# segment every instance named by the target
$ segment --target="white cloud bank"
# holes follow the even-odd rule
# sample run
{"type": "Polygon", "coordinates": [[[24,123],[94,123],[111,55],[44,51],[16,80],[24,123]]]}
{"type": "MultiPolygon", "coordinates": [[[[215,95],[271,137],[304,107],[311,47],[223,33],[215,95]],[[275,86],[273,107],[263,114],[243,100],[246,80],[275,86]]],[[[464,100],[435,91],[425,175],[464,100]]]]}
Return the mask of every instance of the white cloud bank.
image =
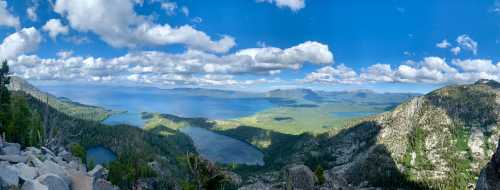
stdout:
{"type": "Polygon", "coordinates": [[[57,0],[54,7],[54,11],[67,18],[71,27],[81,32],[92,32],[97,34],[104,41],[114,47],[124,47],[133,48],[141,46],[156,45],[182,44],[192,49],[221,53],[225,53],[237,44],[233,38],[224,34],[218,40],[214,40],[209,36],[203,32],[199,31],[188,25],[184,25],[179,27],[173,27],[168,24],[158,24],[154,23],[146,17],[136,14],[133,8],[136,2],[131,0],[57,0]]]}
{"type": "Polygon", "coordinates": [[[282,8],[286,7],[292,10],[293,11],[298,11],[301,9],[305,8],[305,0],[255,0],[258,2],[264,2],[274,4],[280,8],[282,8]]]}
{"type": "Polygon", "coordinates": [[[500,80],[500,63],[494,64],[491,60],[481,59],[468,59],[464,60],[458,59],[451,60],[452,65],[448,64],[445,59],[438,57],[427,57],[418,62],[411,61],[407,61],[396,68],[392,68],[389,64],[376,64],[364,69],[362,69],[360,73],[356,73],[353,69],[341,65],[336,68],[330,66],[324,67],[307,75],[304,80],[306,82],[333,83],[349,84],[358,83],[375,83],[379,82],[400,83],[426,83],[435,84],[458,83],[469,83],[481,79],[485,79],[500,80]]]}
{"type": "Polygon", "coordinates": [[[308,41],[286,49],[272,47],[245,49],[226,55],[218,55],[196,50],[189,50],[180,54],[173,54],[155,51],[147,51],[131,53],[118,57],[109,59],[94,57],[71,56],[67,53],[60,53],[59,58],[49,59],[44,59],[34,55],[21,55],[11,61],[13,73],[26,79],[41,80],[94,81],[110,81],[144,83],[150,83],[155,85],[186,84],[208,84],[215,85],[248,84],[269,81],[265,78],[254,80],[235,80],[234,75],[246,74],[266,77],[278,73],[282,70],[298,70],[305,64],[317,64],[322,65],[334,63],[334,57],[327,46],[318,42],[308,41]]]}

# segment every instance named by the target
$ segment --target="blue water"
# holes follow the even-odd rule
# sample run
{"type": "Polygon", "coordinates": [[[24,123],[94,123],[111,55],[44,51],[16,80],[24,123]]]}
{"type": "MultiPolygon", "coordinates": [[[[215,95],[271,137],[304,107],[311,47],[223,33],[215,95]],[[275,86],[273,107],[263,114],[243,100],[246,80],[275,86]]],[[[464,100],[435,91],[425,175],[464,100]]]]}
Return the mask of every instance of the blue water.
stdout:
{"type": "Polygon", "coordinates": [[[81,86],[71,86],[38,86],[43,90],[60,97],[66,97],[74,101],[90,105],[94,105],[114,110],[127,111],[127,113],[114,115],[108,118],[104,123],[113,124],[128,124],[142,127],[144,123],[141,117],[141,112],[156,112],[175,115],[185,117],[202,117],[210,119],[228,119],[241,117],[251,115],[257,112],[275,106],[272,102],[264,98],[221,98],[205,96],[194,96],[181,92],[177,93],[172,90],[165,90],[154,88],[113,87],[105,86],[95,86],[91,87],[81,86]]]}
{"type": "MultiPolygon", "coordinates": [[[[235,118],[250,115],[275,105],[269,100],[264,98],[222,98],[190,95],[183,92],[174,92],[171,90],[164,90],[152,88],[103,87],[99,86],[90,87],[80,86],[40,86],[41,89],[57,96],[61,97],[65,97],[77,102],[89,105],[94,105],[114,110],[123,111],[127,111],[125,113],[117,114],[106,119],[103,123],[112,125],[119,124],[127,124],[140,127],[144,126],[145,121],[141,117],[141,112],[156,112],[176,115],[186,117],[203,117],[211,119],[224,119],[235,118]]],[[[232,163],[254,165],[264,165],[263,154],[254,147],[241,141],[200,128],[194,127],[188,127],[180,130],[191,137],[198,152],[207,159],[215,162],[228,164],[232,163]]],[[[104,164],[116,159],[116,155],[112,152],[102,147],[95,147],[87,151],[87,159],[94,159],[96,164],[104,164]]]]}
{"type": "Polygon", "coordinates": [[[109,117],[101,123],[103,123],[109,125],[128,124],[128,125],[137,126],[143,126],[145,125],[145,121],[143,120],[141,115],[140,113],[126,112],[125,113],[121,113],[113,115],[109,117]]]}
{"type": "Polygon", "coordinates": [[[241,141],[222,135],[213,132],[206,129],[201,128],[197,127],[187,127],[180,129],[180,131],[191,137],[197,150],[203,157],[207,159],[218,163],[229,164],[236,163],[236,164],[259,165],[264,165],[263,157],[264,157],[263,153],[254,147],[247,144],[241,141]]]}
{"type": "Polygon", "coordinates": [[[91,160],[95,163],[93,164],[98,164],[102,165],[110,163],[112,161],[116,160],[117,156],[110,150],[104,147],[98,146],[96,147],[94,147],[87,150],[87,153],[86,158],[88,162],[91,160]]]}
{"type": "Polygon", "coordinates": [[[356,118],[369,116],[377,114],[376,112],[334,112],[331,114],[335,117],[340,118],[356,118]]]}

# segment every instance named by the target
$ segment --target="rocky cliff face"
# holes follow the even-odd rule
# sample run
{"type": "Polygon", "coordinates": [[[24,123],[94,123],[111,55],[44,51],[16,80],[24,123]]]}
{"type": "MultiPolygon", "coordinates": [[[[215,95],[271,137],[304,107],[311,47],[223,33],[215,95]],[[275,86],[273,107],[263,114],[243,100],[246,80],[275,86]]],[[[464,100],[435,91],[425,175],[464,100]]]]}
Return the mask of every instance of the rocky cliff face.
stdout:
{"type": "Polygon", "coordinates": [[[478,190],[495,190],[500,189],[500,146],[498,146],[496,152],[493,156],[491,160],[481,172],[476,188],[478,190]]]}
{"type": "Polygon", "coordinates": [[[13,143],[7,143],[0,138],[0,190],[14,189],[31,190],[117,190],[118,188],[105,180],[108,171],[99,164],[90,171],[83,165],[80,159],[75,157],[70,153],[61,147],[52,150],[45,147],[40,149],[33,147],[29,147],[22,151],[19,144],[13,143]]]}
{"type": "MultiPolygon", "coordinates": [[[[313,167],[320,165],[327,169],[325,173],[326,182],[321,185],[316,184],[315,189],[354,189],[378,187],[387,188],[417,189],[424,188],[447,189],[461,189],[474,188],[481,169],[488,162],[496,147],[500,132],[498,125],[500,118],[500,84],[494,81],[482,80],[474,84],[450,86],[435,91],[423,96],[415,98],[398,106],[394,110],[366,120],[358,124],[330,134],[317,137],[297,144],[295,153],[290,155],[290,162],[296,163],[300,162],[313,167]]],[[[277,184],[282,178],[267,184],[277,184]]],[[[265,179],[259,182],[265,184],[265,179]]]]}

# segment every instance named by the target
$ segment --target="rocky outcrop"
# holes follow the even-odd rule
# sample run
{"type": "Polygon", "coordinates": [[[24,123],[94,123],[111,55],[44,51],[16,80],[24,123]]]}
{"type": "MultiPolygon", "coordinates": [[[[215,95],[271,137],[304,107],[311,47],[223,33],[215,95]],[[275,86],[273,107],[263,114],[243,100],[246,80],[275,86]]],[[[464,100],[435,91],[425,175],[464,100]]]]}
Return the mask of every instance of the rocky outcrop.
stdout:
{"type": "Polygon", "coordinates": [[[284,177],[286,184],[286,189],[290,190],[294,189],[295,190],[304,190],[313,189],[316,181],[314,173],[310,170],[310,168],[304,165],[291,165],[293,166],[286,167],[283,172],[284,177]]]}
{"type": "Polygon", "coordinates": [[[481,172],[480,176],[476,185],[476,189],[479,190],[495,190],[500,189],[500,146],[498,146],[496,152],[493,156],[491,160],[481,172]]]}
{"type": "Polygon", "coordinates": [[[51,149],[44,147],[40,149],[33,147],[29,147],[22,150],[20,145],[15,143],[6,143],[0,138],[0,190],[7,189],[36,190],[119,190],[106,180],[108,171],[100,165],[96,166],[93,170],[88,172],[85,166],[80,159],[73,156],[63,148],[51,149]]]}

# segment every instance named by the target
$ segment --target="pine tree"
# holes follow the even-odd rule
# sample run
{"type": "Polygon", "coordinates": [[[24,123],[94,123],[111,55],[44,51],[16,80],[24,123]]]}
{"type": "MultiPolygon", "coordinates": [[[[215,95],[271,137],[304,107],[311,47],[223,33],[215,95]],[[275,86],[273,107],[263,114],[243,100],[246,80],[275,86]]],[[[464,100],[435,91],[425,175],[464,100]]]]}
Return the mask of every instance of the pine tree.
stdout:
{"type": "Polygon", "coordinates": [[[3,128],[9,125],[10,117],[11,117],[10,104],[10,93],[7,88],[7,86],[10,82],[10,77],[8,76],[9,72],[9,68],[7,62],[8,61],[3,61],[0,70],[0,132],[4,132],[3,128]]]}

